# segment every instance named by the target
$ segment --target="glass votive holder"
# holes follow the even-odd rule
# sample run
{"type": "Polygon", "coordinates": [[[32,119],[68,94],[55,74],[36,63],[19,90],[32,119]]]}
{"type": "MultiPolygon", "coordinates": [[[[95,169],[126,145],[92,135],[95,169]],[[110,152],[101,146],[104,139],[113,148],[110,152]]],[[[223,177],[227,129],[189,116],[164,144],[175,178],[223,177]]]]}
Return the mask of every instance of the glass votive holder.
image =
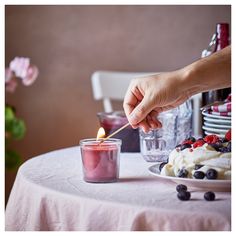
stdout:
{"type": "Polygon", "coordinates": [[[122,140],[118,139],[111,138],[101,143],[100,144],[100,140],[96,140],[94,137],[90,139],[84,139],[80,141],[80,145],[82,161],[83,169],[84,180],[87,182],[97,183],[101,183],[116,182],[119,177],[119,171],[120,151],[122,140]]]}

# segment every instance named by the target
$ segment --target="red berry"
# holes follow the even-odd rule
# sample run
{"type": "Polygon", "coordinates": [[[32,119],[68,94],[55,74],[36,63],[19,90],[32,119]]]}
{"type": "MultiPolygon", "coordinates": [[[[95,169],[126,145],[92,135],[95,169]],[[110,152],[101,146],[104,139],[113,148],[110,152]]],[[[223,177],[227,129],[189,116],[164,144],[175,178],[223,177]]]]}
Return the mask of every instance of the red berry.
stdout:
{"type": "Polygon", "coordinates": [[[226,134],[225,133],[225,138],[227,141],[231,141],[231,130],[232,129],[228,130],[226,134]]]}
{"type": "Polygon", "coordinates": [[[204,140],[200,140],[196,141],[193,145],[193,148],[195,148],[203,146],[205,144],[204,140]]]}
{"type": "Polygon", "coordinates": [[[207,135],[204,139],[205,142],[209,144],[213,144],[219,141],[219,137],[216,135],[207,135]]]}
{"type": "Polygon", "coordinates": [[[193,144],[193,141],[189,140],[185,140],[180,144],[182,145],[187,144],[191,144],[189,145],[193,144]]]}

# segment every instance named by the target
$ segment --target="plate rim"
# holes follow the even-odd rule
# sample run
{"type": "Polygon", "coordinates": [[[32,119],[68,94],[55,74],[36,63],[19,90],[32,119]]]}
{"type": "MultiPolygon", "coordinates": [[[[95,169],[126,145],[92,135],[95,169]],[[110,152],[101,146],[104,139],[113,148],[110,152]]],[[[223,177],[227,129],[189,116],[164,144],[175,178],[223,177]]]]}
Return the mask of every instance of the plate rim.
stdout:
{"type": "Polygon", "coordinates": [[[206,116],[218,119],[222,120],[220,119],[227,120],[231,120],[231,115],[230,117],[226,116],[220,116],[207,113],[206,110],[203,110],[202,112],[203,116],[206,116]]]}
{"type": "Polygon", "coordinates": [[[210,132],[206,131],[205,131],[203,132],[207,135],[217,135],[221,138],[224,138],[226,136],[223,134],[221,134],[208,131],[210,132]]]}
{"type": "Polygon", "coordinates": [[[203,129],[211,132],[211,131],[217,133],[223,134],[227,133],[228,129],[224,130],[223,129],[219,129],[211,127],[207,127],[203,125],[202,127],[203,129]]]}
{"type": "Polygon", "coordinates": [[[175,180],[180,181],[193,182],[197,183],[201,183],[202,180],[205,184],[210,183],[215,183],[213,184],[222,183],[220,184],[225,183],[231,183],[231,180],[208,180],[200,179],[186,178],[182,178],[170,176],[159,175],[161,174],[155,173],[151,171],[151,168],[157,168],[158,165],[160,165],[160,163],[157,163],[153,165],[148,168],[149,172],[150,173],[155,176],[157,176],[161,178],[171,180],[175,182],[175,180]]]}
{"type": "Polygon", "coordinates": [[[225,120],[217,119],[210,117],[204,116],[204,118],[203,116],[204,120],[213,122],[218,123],[231,124],[231,120],[225,120]]]}
{"type": "Polygon", "coordinates": [[[206,122],[205,120],[204,125],[207,126],[214,128],[224,128],[228,129],[229,128],[230,130],[231,126],[232,125],[227,126],[229,125],[223,124],[219,124],[211,123],[207,121],[206,122]],[[221,127],[222,126],[224,127],[221,127]]]}

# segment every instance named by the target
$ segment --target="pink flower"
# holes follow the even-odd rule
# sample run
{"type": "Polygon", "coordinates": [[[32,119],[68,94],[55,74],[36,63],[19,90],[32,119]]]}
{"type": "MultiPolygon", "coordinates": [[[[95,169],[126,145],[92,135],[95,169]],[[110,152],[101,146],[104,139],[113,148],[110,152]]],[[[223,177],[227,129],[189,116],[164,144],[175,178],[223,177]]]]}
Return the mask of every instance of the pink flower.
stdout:
{"type": "Polygon", "coordinates": [[[27,70],[26,76],[22,78],[22,83],[26,86],[28,86],[32,84],[36,79],[39,73],[38,68],[34,65],[30,65],[27,70]]]}
{"type": "Polygon", "coordinates": [[[18,84],[16,78],[13,77],[12,79],[6,82],[5,83],[5,88],[7,92],[14,93],[15,90],[18,84]]]}
{"type": "Polygon", "coordinates": [[[27,73],[27,70],[30,65],[30,60],[29,58],[19,57],[15,57],[10,63],[10,69],[14,72],[16,76],[22,78],[26,77],[27,73]]]}
{"type": "Polygon", "coordinates": [[[39,73],[38,69],[35,65],[31,65],[30,63],[30,59],[29,58],[19,57],[15,57],[10,63],[10,70],[15,73],[15,76],[21,79],[22,79],[22,83],[26,86],[28,86],[32,84],[36,79],[39,73]]]}

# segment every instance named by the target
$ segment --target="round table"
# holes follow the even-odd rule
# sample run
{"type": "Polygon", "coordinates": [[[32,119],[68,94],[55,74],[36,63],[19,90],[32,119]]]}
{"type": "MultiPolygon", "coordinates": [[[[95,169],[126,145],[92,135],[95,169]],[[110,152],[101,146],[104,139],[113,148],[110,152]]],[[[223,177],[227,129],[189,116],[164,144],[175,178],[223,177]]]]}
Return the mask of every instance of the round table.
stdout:
{"type": "Polygon", "coordinates": [[[19,169],[17,175],[6,209],[6,230],[12,230],[16,231],[23,230],[55,230],[112,231],[175,230],[231,230],[231,193],[221,192],[216,193],[216,200],[212,202],[208,202],[203,199],[204,192],[198,191],[192,191],[192,196],[190,201],[181,201],[177,198],[176,189],[176,185],[167,181],[159,180],[148,172],[148,167],[154,164],[145,162],[140,153],[121,153],[120,162],[120,178],[118,182],[114,183],[87,183],[83,181],[82,166],[79,147],[73,147],[44,154],[31,159],[24,163],[19,169]]]}

